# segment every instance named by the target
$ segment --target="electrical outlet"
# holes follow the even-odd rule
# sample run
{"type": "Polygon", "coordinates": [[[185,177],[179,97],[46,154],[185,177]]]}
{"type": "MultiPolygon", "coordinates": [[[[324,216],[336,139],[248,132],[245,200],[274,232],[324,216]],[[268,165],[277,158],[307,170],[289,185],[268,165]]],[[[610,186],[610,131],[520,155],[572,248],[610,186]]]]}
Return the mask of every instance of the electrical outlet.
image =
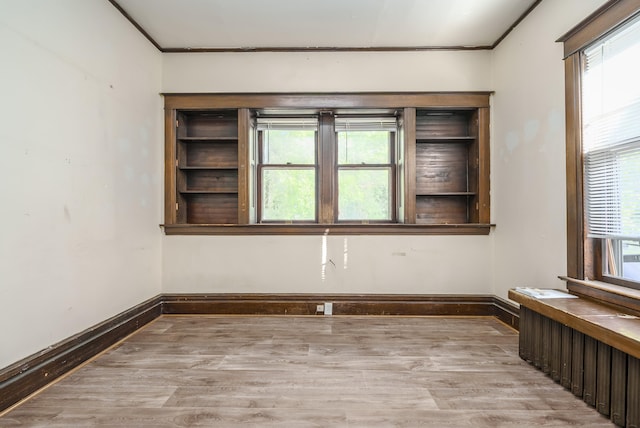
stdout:
{"type": "Polygon", "coordinates": [[[323,306],[324,306],[324,315],[332,315],[333,309],[333,304],[329,302],[325,302],[323,306]]]}
{"type": "Polygon", "coordinates": [[[318,304],[316,308],[316,313],[320,313],[320,314],[324,313],[325,309],[325,306],[321,304],[318,304]]]}

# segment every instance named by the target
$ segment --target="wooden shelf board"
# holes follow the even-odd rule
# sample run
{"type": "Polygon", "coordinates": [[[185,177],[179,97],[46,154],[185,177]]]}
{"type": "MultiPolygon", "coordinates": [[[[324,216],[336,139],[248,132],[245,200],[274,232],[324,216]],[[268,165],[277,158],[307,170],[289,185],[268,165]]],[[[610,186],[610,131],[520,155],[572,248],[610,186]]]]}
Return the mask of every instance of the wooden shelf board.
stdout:
{"type": "Polygon", "coordinates": [[[218,137],[178,137],[178,141],[189,142],[209,142],[213,143],[220,142],[232,142],[238,140],[238,136],[222,136],[218,137]]]}
{"type": "Polygon", "coordinates": [[[423,196],[424,197],[437,197],[458,196],[474,196],[477,194],[474,192],[436,192],[422,193],[416,192],[416,196],[419,197],[423,196]]]}
{"type": "Polygon", "coordinates": [[[189,189],[187,190],[180,190],[179,193],[184,194],[236,194],[239,192],[236,190],[214,190],[208,189],[210,190],[202,189],[203,190],[197,189],[189,189]]]}
{"type": "Polygon", "coordinates": [[[178,169],[183,170],[237,170],[239,166],[235,165],[237,166],[179,166],[178,169]]]}
{"type": "Polygon", "coordinates": [[[457,143],[462,142],[469,142],[474,141],[477,137],[467,136],[428,136],[417,134],[416,139],[417,143],[425,143],[434,142],[443,143],[449,141],[457,143]]]}
{"type": "Polygon", "coordinates": [[[276,224],[253,224],[249,225],[229,224],[190,224],[160,224],[166,235],[286,235],[290,234],[305,235],[324,235],[328,233],[332,235],[453,235],[488,235],[494,224],[478,224],[474,223],[458,224],[375,224],[363,225],[341,224],[312,224],[298,225],[276,224]]]}

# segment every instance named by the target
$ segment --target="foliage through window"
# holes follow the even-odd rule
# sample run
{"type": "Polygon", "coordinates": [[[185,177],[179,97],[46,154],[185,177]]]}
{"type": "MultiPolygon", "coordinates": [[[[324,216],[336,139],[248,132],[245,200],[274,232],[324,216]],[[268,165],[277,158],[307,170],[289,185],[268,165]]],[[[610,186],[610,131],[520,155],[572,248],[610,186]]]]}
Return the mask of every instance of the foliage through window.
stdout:
{"type": "Polygon", "coordinates": [[[258,216],[258,222],[317,222],[320,199],[332,201],[334,221],[357,222],[393,222],[397,221],[396,193],[399,186],[396,171],[397,148],[397,121],[395,117],[338,117],[327,115],[325,122],[330,130],[323,139],[319,138],[318,117],[260,117],[257,121],[258,162],[256,175],[258,216]],[[333,176],[334,190],[320,183],[321,170],[333,176]],[[318,160],[327,152],[332,154],[330,163],[321,164],[318,160]]]}
{"type": "Polygon", "coordinates": [[[258,142],[259,169],[258,176],[260,204],[260,217],[262,221],[301,221],[314,222],[317,217],[316,202],[317,152],[317,121],[314,117],[305,119],[283,120],[274,119],[260,122],[258,142]]]}
{"type": "Polygon", "coordinates": [[[395,118],[336,118],[336,127],[338,154],[338,220],[383,221],[393,221],[395,212],[393,206],[395,175],[395,147],[396,123],[395,118]]]}

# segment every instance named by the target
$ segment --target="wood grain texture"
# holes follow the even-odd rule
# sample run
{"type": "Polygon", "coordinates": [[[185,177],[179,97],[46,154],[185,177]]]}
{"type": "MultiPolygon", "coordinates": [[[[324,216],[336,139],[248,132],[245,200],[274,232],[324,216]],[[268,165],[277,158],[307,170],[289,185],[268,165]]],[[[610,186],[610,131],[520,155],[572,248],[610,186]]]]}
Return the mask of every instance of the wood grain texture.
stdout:
{"type": "Polygon", "coordinates": [[[569,277],[584,279],[584,239],[583,216],[583,205],[582,168],[581,111],[580,95],[581,90],[580,77],[580,58],[577,54],[565,60],[565,111],[566,171],[566,196],[567,218],[567,273],[569,277]]]}
{"type": "Polygon", "coordinates": [[[564,52],[565,58],[584,48],[619,24],[629,19],[640,11],[640,4],[635,0],[610,0],[586,18],[558,40],[564,44],[564,52]]]}
{"type": "Polygon", "coordinates": [[[488,224],[382,224],[371,225],[346,224],[336,224],[281,225],[273,224],[229,225],[203,224],[165,224],[161,225],[166,235],[285,235],[289,234],[306,235],[323,235],[327,233],[331,235],[457,235],[488,235],[494,225],[488,224]]]}
{"type": "Polygon", "coordinates": [[[536,319],[542,318],[542,330],[549,330],[550,342],[548,346],[551,359],[550,377],[571,391],[603,415],[608,416],[615,425],[631,428],[640,426],[640,402],[639,395],[640,373],[635,355],[640,347],[640,321],[638,317],[621,312],[621,308],[580,298],[538,299],[526,295],[516,290],[510,290],[509,296],[522,304],[521,309],[522,336],[519,353],[522,358],[539,368],[536,358],[530,358],[531,339],[540,336],[536,319]],[[559,377],[554,375],[557,371],[553,362],[557,359],[562,362],[559,377]],[[556,332],[557,326],[561,326],[561,335],[556,332]],[[556,344],[558,335],[561,337],[560,344],[556,344]]]}
{"type": "Polygon", "coordinates": [[[0,411],[25,397],[80,364],[88,358],[97,354],[143,325],[164,313],[195,314],[295,314],[302,315],[315,314],[317,304],[328,301],[335,302],[334,314],[417,315],[465,315],[494,316],[515,329],[519,326],[519,309],[507,301],[494,296],[454,295],[443,296],[415,295],[329,295],[293,294],[279,295],[251,294],[175,295],[167,294],[157,296],[79,334],[46,349],[0,371],[0,411]]]}
{"type": "Polygon", "coordinates": [[[416,109],[412,107],[408,107],[403,109],[403,119],[404,147],[405,153],[404,160],[405,164],[404,171],[404,189],[405,215],[404,222],[410,224],[415,224],[416,220],[416,203],[415,199],[416,179],[416,170],[412,166],[416,164],[416,109]]]}
{"type": "Polygon", "coordinates": [[[489,99],[492,92],[405,92],[395,93],[373,92],[363,93],[239,93],[213,94],[164,93],[165,109],[208,109],[212,108],[225,109],[248,108],[308,108],[315,109],[338,108],[404,108],[408,106],[441,108],[452,107],[463,108],[490,107],[489,99]]]}
{"type": "Polygon", "coordinates": [[[508,294],[511,299],[532,310],[593,338],[637,358],[640,357],[640,318],[629,314],[625,314],[624,308],[606,305],[589,299],[577,298],[536,299],[511,289],[508,294]]]}
{"type": "Polygon", "coordinates": [[[187,223],[199,224],[206,223],[224,224],[236,222],[238,217],[238,194],[188,194],[184,195],[186,203],[186,219],[187,223]]]}
{"type": "Polygon", "coordinates": [[[362,316],[304,317],[222,316],[163,316],[92,362],[1,417],[0,426],[61,427],[84,426],[134,427],[257,426],[333,426],[366,427],[412,426],[443,427],[558,427],[572,425],[586,427],[610,427],[611,423],[551,380],[519,359],[517,332],[492,318],[400,317],[366,317],[362,316]]]}
{"type": "Polygon", "coordinates": [[[612,347],[611,394],[611,400],[610,417],[613,423],[619,426],[624,426],[626,421],[626,404],[627,382],[627,355],[612,347]]]}
{"type": "Polygon", "coordinates": [[[0,371],[0,411],[10,406],[24,398],[93,357],[115,343],[161,315],[161,300],[159,296],[148,300],[103,322],[13,364],[0,371]]]}

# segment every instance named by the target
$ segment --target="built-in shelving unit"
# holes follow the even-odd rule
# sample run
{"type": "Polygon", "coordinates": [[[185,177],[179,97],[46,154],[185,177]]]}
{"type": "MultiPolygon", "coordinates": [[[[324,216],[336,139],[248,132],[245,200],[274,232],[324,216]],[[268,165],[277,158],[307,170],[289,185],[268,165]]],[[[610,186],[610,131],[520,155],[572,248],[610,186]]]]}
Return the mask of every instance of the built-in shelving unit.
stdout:
{"type": "Polygon", "coordinates": [[[238,211],[238,119],[237,110],[203,110],[201,111],[181,111],[177,113],[176,128],[176,149],[177,219],[179,223],[196,224],[222,224],[237,223],[238,211]]]}
{"type": "MultiPolygon", "coordinates": [[[[490,229],[489,174],[489,93],[384,93],[346,94],[165,94],[165,221],[163,225],[166,234],[324,234],[328,233],[354,234],[488,234],[490,229]],[[289,116],[319,114],[328,111],[341,114],[366,114],[372,111],[398,115],[399,149],[396,180],[397,222],[345,224],[320,221],[314,224],[262,224],[256,222],[257,188],[255,165],[257,134],[255,118],[263,114],[289,116]]],[[[324,168],[318,186],[332,187],[333,179],[324,168]]],[[[334,202],[318,201],[328,211],[334,202]]],[[[332,161],[329,157],[321,159],[326,165],[332,161]]]]}
{"type": "Polygon", "coordinates": [[[461,224],[478,222],[478,215],[477,197],[478,193],[478,116],[477,109],[460,110],[454,109],[418,109],[416,113],[415,176],[415,220],[417,224],[461,224]]]}

